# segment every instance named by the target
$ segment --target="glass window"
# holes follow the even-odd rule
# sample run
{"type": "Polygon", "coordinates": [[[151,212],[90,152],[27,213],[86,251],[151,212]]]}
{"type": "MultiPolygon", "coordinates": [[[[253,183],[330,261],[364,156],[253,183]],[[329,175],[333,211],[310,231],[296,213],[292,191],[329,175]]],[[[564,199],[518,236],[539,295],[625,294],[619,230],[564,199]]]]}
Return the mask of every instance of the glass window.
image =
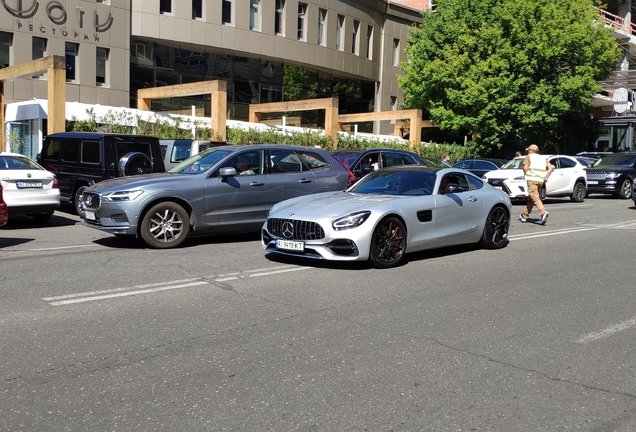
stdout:
{"type": "Polygon", "coordinates": [[[47,44],[47,38],[33,37],[32,40],[32,59],[36,59],[43,58],[45,55],[47,44]]]}
{"type": "Polygon", "coordinates": [[[463,169],[467,170],[468,169],[471,167],[472,161],[461,161],[454,164],[453,165],[454,168],[463,169]]]}
{"type": "Polygon", "coordinates": [[[323,9],[319,9],[318,22],[318,45],[322,46],[326,46],[326,34],[325,36],[326,28],[326,24],[327,10],[323,9]]]}
{"type": "Polygon", "coordinates": [[[559,167],[562,168],[572,168],[576,166],[576,163],[572,160],[568,158],[559,158],[559,167]]]}
{"type": "Polygon", "coordinates": [[[263,173],[262,166],[263,154],[263,150],[254,150],[250,151],[245,151],[230,158],[224,162],[221,168],[235,168],[237,175],[255,175],[263,173]]]}
{"type": "Polygon", "coordinates": [[[66,81],[75,81],[77,77],[76,62],[77,57],[78,53],[79,44],[67,42],[65,44],[66,68],[66,81]]]}
{"type": "Polygon", "coordinates": [[[76,140],[70,139],[66,139],[68,140],[64,140],[61,151],[61,159],[65,161],[73,162],[77,162],[79,158],[79,146],[80,142],[76,140]]]}
{"type": "Polygon", "coordinates": [[[101,160],[100,147],[100,141],[82,141],[81,148],[81,161],[85,163],[99,164],[101,160]]]}
{"type": "Polygon", "coordinates": [[[469,190],[475,190],[483,188],[484,184],[481,180],[475,177],[471,176],[467,176],[468,181],[469,185],[469,190]]]}
{"type": "Polygon", "coordinates": [[[398,66],[399,58],[399,52],[400,40],[398,39],[393,39],[393,48],[392,65],[394,66],[398,66]]]}
{"type": "Polygon", "coordinates": [[[305,21],[307,10],[307,4],[299,3],[298,6],[298,20],[297,39],[303,41],[305,40],[305,21]]]}
{"type": "Polygon", "coordinates": [[[284,18],[285,0],[276,0],[275,9],[275,34],[280,35],[284,35],[284,18]]]}
{"type": "Polygon", "coordinates": [[[345,19],[344,15],[338,15],[337,18],[336,44],[336,49],[342,51],[343,47],[343,40],[344,31],[343,33],[345,19]]]}
{"type": "Polygon", "coordinates": [[[169,13],[173,12],[172,11],[172,0],[160,0],[160,14],[169,13]]]}
{"type": "Polygon", "coordinates": [[[490,162],[486,161],[475,161],[474,164],[473,169],[480,170],[497,170],[498,168],[496,165],[490,162]]]}
{"type": "Polygon", "coordinates": [[[260,10],[260,0],[250,0],[250,30],[260,30],[260,18],[259,14],[260,10]]]}
{"type": "Polygon", "coordinates": [[[8,67],[10,64],[10,52],[12,44],[12,39],[13,33],[3,32],[0,31],[0,67],[8,67]]]}
{"type": "Polygon", "coordinates": [[[391,111],[396,111],[397,109],[397,97],[395,96],[391,96],[390,99],[390,107],[391,111]]]}
{"type": "Polygon", "coordinates": [[[384,167],[398,166],[404,165],[404,162],[401,156],[401,154],[397,153],[388,152],[384,152],[384,154],[385,162],[384,167]]]}
{"type": "Polygon", "coordinates": [[[172,151],[170,157],[170,162],[175,163],[180,162],[190,157],[191,150],[191,146],[190,142],[181,142],[175,141],[173,145],[172,151]]]}
{"type": "Polygon", "coordinates": [[[303,165],[298,155],[293,150],[272,150],[270,153],[270,172],[275,173],[298,172],[302,171],[303,165]]]}
{"type": "Polygon", "coordinates": [[[420,164],[422,163],[418,160],[417,160],[415,156],[408,154],[402,154],[402,156],[404,160],[404,164],[408,165],[415,164],[420,164]]]}
{"type": "Polygon", "coordinates": [[[358,49],[358,35],[359,31],[360,23],[358,20],[353,20],[352,46],[351,53],[354,54],[358,54],[359,50],[358,49]]]}
{"type": "Polygon", "coordinates": [[[373,39],[373,26],[369,25],[368,24],[367,33],[367,37],[366,54],[366,58],[371,60],[372,58],[372,53],[373,43],[372,45],[373,39]]]}
{"type": "Polygon", "coordinates": [[[372,152],[364,156],[354,167],[350,168],[354,172],[358,171],[359,173],[362,169],[362,165],[369,165],[375,168],[377,165],[377,169],[381,168],[380,165],[381,161],[381,157],[379,152],[372,152]]]}
{"type": "Polygon", "coordinates": [[[222,0],[222,23],[225,24],[231,24],[232,22],[232,1],[230,0],[222,0]]]}
{"type": "Polygon", "coordinates": [[[202,0],[192,0],[192,19],[202,18],[203,16],[203,4],[202,0]]]}
{"type": "Polygon", "coordinates": [[[319,154],[314,152],[308,151],[298,151],[302,159],[309,168],[310,169],[316,169],[330,166],[329,163],[319,154]]]}
{"type": "Polygon", "coordinates": [[[107,74],[108,64],[109,48],[96,47],[96,84],[103,86],[107,84],[107,74]]]}

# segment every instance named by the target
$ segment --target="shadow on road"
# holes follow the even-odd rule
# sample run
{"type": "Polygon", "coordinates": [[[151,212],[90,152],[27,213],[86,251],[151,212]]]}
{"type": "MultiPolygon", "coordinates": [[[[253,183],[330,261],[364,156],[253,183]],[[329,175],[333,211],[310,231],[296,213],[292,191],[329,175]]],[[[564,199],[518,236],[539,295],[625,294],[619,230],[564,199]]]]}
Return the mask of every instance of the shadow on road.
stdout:
{"type": "Polygon", "coordinates": [[[32,217],[20,215],[11,217],[6,224],[0,230],[4,230],[11,231],[15,230],[32,229],[36,228],[39,229],[45,229],[63,226],[72,226],[80,223],[78,220],[70,218],[64,213],[56,211],[50,219],[49,221],[43,223],[41,222],[36,222],[32,217]]]}

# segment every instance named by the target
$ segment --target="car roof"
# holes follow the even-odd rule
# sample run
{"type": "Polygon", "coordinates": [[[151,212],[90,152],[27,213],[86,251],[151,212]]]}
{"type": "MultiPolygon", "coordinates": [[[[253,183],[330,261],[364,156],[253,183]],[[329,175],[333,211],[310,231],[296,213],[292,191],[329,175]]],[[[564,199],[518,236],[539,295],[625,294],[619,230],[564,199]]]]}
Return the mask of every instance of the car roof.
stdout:
{"type": "Polygon", "coordinates": [[[394,148],[368,148],[366,149],[349,149],[335,150],[331,152],[335,155],[355,154],[359,154],[371,151],[388,151],[406,153],[413,154],[417,155],[417,153],[406,150],[394,148]]]}
{"type": "Polygon", "coordinates": [[[10,152],[0,152],[0,156],[6,156],[19,157],[30,158],[27,156],[22,154],[10,152]]]}
{"type": "Polygon", "coordinates": [[[500,163],[506,163],[508,160],[496,158],[466,158],[468,159],[463,159],[455,163],[457,163],[465,161],[486,161],[500,163]]]}

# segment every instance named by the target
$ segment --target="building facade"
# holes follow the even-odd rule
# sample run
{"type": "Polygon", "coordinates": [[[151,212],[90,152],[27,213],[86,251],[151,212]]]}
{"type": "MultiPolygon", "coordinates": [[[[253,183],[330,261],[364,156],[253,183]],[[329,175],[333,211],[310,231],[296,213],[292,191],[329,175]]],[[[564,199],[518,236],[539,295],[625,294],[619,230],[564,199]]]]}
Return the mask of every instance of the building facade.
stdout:
{"type": "MultiPolygon", "coordinates": [[[[228,119],[248,119],[248,104],[289,100],[290,95],[299,99],[318,97],[339,97],[341,113],[396,110],[404,99],[395,77],[400,73],[399,63],[406,60],[404,50],[410,25],[421,22],[421,12],[431,7],[428,0],[51,0],[0,0],[0,67],[19,64],[42,56],[65,55],[67,62],[67,101],[123,107],[136,107],[136,92],[142,88],[218,79],[228,81],[228,119]]],[[[47,98],[46,76],[8,81],[4,86],[5,103],[47,98]]],[[[190,113],[193,105],[202,116],[209,113],[209,103],[203,96],[157,101],[152,110],[190,113]]],[[[374,133],[392,133],[392,125],[371,124],[374,133]]],[[[305,122],[320,126],[321,113],[310,114],[305,122]]],[[[14,124],[21,134],[34,125],[14,124]]]]}

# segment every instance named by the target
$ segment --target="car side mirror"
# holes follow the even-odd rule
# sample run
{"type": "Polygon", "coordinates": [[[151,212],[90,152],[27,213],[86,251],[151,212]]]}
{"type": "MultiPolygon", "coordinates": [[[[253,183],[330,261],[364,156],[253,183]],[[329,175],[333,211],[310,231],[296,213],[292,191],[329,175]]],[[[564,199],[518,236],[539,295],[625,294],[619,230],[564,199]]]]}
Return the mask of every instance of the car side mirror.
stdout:
{"type": "Polygon", "coordinates": [[[462,187],[456,184],[448,184],[446,188],[446,194],[451,193],[456,193],[463,192],[464,190],[462,187]]]}
{"type": "Polygon", "coordinates": [[[232,167],[224,167],[219,170],[219,176],[221,177],[221,181],[224,182],[227,180],[227,177],[232,177],[236,175],[236,169],[232,167]]]}
{"type": "Polygon", "coordinates": [[[361,170],[364,175],[368,174],[373,171],[374,171],[373,167],[369,164],[362,164],[361,166],[361,170]]]}

